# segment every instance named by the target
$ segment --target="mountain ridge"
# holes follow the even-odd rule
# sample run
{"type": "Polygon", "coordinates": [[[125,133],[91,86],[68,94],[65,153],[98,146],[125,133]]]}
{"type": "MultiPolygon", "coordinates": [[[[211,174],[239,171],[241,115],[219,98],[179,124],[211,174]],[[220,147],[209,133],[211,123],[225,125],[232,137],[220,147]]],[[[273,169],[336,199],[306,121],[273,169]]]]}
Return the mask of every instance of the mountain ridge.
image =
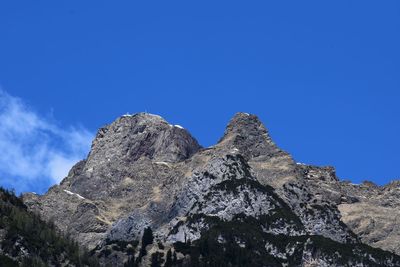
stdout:
{"type": "MultiPolygon", "coordinates": [[[[144,230],[150,227],[158,241],[170,248],[179,243],[194,242],[194,248],[190,245],[185,249],[196,250],[207,232],[231,222],[238,228],[251,225],[258,229],[257,236],[262,236],[259,241],[273,250],[265,249],[258,253],[274,258],[277,265],[269,266],[284,266],[292,261],[305,266],[306,259],[326,264],[321,266],[335,266],[328,261],[339,261],[334,255],[328,255],[329,260],[321,259],[308,250],[307,239],[316,236],[358,248],[361,242],[396,253],[400,253],[397,243],[399,231],[384,231],[365,222],[372,218],[377,226],[383,217],[372,213],[366,216],[362,211],[386,205],[386,212],[398,213],[395,205],[384,204],[379,196],[380,190],[370,190],[376,197],[364,198],[362,189],[351,187],[338,179],[333,168],[299,164],[286,152],[280,149],[272,140],[268,131],[257,116],[242,112],[236,114],[227,125],[224,135],[214,146],[204,148],[184,129],[170,124],[158,115],[143,113],[122,116],[112,123],[99,129],[87,159],[76,164],[59,186],[54,186],[43,196],[27,194],[23,197],[25,204],[34,212],[39,213],[45,220],[53,220],[60,230],[72,235],[79,243],[90,249],[106,263],[111,258],[101,253],[114,242],[124,242],[131,243],[139,239],[144,230]],[[268,241],[269,236],[286,236],[286,242],[298,236],[304,237],[301,257],[295,259],[291,256],[281,257],[276,246],[268,241]]],[[[130,258],[119,251],[112,251],[113,264],[121,265],[130,258]]],[[[396,187],[392,190],[385,191],[386,195],[400,202],[396,187]]],[[[190,262],[190,256],[176,250],[182,263],[190,262]]],[[[379,253],[374,251],[371,257],[375,259],[361,266],[374,266],[379,263],[375,258],[379,253]]],[[[386,258],[386,264],[397,264],[393,253],[393,262],[386,258]]],[[[161,260],[165,258],[166,251],[158,248],[157,253],[164,253],[161,260]]]]}

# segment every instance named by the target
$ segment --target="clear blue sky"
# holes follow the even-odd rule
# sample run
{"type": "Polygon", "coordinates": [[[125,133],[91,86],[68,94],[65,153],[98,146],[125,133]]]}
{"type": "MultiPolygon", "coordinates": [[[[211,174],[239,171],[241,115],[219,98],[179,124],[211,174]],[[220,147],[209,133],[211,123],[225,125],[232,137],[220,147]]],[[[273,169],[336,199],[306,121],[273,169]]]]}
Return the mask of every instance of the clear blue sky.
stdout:
{"type": "MultiPolygon", "coordinates": [[[[212,145],[220,138],[229,119],[239,110],[257,114],[266,125],[277,144],[292,154],[297,161],[313,164],[335,166],[340,177],[359,182],[367,179],[382,184],[400,176],[400,1],[139,1],[98,1],[1,1],[0,6],[0,86],[8,98],[16,99],[31,112],[61,129],[83,128],[92,133],[121,114],[145,111],[159,114],[171,122],[181,125],[190,130],[203,146],[212,145]]],[[[3,166],[0,183],[8,187],[15,187],[15,180],[25,183],[21,173],[13,173],[3,166]]],[[[33,177],[20,191],[36,190],[42,193],[51,182],[40,182],[33,177]]],[[[65,145],[67,132],[57,131],[58,137],[48,137],[56,150],[65,145]]],[[[37,141],[30,141],[27,149],[20,153],[30,153],[37,141]]]]}

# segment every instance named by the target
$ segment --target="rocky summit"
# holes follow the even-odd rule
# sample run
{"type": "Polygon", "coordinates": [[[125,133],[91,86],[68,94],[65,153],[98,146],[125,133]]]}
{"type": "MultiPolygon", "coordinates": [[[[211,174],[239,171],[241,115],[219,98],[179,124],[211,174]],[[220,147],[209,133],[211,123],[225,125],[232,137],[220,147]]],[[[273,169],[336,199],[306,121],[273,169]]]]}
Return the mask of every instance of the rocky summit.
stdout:
{"type": "Polygon", "coordinates": [[[369,182],[357,185],[337,179],[334,168],[313,166],[298,163],[286,152],[280,149],[273,141],[268,131],[257,116],[245,113],[238,113],[232,118],[219,142],[213,146],[203,149],[189,132],[179,125],[172,125],[159,116],[146,113],[125,115],[98,131],[87,158],[77,163],[59,185],[51,187],[45,195],[24,194],[23,201],[30,211],[39,215],[44,220],[53,222],[58,230],[76,241],[90,252],[102,266],[386,266],[400,266],[400,210],[400,182],[395,182],[381,188],[369,182]]]}

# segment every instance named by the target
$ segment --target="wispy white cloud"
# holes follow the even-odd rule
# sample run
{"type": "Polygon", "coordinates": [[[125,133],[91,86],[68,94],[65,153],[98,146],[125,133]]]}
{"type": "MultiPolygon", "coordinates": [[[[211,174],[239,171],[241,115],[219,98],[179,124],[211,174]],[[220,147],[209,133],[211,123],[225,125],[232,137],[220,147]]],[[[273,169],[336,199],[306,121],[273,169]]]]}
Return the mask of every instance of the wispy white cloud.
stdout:
{"type": "Polygon", "coordinates": [[[89,150],[93,134],[85,128],[72,126],[64,127],[58,126],[54,121],[41,116],[31,108],[24,103],[21,99],[10,95],[6,92],[0,89],[0,185],[6,185],[14,188],[19,192],[32,189],[28,186],[36,183],[43,184],[50,184],[59,183],[67,174],[72,165],[78,161],[86,157],[89,150]]]}

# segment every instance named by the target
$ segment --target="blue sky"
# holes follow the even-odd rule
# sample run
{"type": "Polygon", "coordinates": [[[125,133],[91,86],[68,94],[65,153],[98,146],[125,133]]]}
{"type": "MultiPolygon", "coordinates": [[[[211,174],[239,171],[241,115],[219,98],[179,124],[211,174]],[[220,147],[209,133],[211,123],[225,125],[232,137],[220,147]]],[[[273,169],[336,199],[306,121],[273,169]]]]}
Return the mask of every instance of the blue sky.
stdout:
{"type": "Polygon", "coordinates": [[[73,161],[85,157],[92,137],[97,129],[122,114],[143,111],[159,114],[171,122],[182,125],[191,131],[203,146],[212,145],[220,138],[229,119],[239,110],[257,114],[266,125],[277,144],[292,154],[297,161],[313,164],[336,166],[339,177],[357,182],[368,179],[382,185],[400,176],[400,124],[400,1],[394,1],[152,1],[8,1],[1,1],[0,6],[0,123],[0,147],[4,153],[0,161],[0,185],[17,188],[17,192],[26,191],[44,192],[48,186],[60,180],[73,161]],[[26,129],[20,125],[32,125],[26,129]]]}

